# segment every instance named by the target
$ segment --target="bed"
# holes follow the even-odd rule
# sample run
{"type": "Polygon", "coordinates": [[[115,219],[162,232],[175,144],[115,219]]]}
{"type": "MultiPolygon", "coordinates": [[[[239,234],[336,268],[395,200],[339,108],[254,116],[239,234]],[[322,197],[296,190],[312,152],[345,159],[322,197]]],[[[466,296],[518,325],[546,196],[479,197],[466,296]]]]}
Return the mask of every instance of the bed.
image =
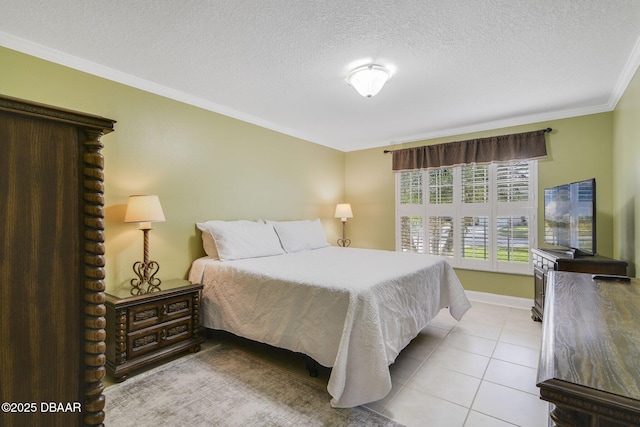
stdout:
{"type": "Polygon", "coordinates": [[[444,258],[424,255],[378,250],[334,247],[327,244],[320,221],[262,222],[234,222],[210,221],[198,224],[208,256],[193,261],[189,276],[190,282],[204,284],[201,308],[201,322],[207,328],[227,331],[240,336],[307,355],[320,364],[332,368],[327,389],[331,397],[331,406],[342,408],[352,407],[382,399],[392,389],[389,368],[400,352],[442,308],[448,307],[452,316],[459,320],[471,306],[453,269],[444,258]]]}

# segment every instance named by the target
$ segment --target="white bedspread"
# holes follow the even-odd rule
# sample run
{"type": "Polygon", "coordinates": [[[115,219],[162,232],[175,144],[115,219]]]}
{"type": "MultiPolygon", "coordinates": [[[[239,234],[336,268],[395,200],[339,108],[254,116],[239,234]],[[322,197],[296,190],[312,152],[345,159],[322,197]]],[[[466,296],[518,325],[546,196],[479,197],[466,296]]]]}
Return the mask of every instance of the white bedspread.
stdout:
{"type": "Polygon", "coordinates": [[[333,367],[328,386],[333,407],[352,407],[381,399],[391,390],[390,365],[401,351],[443,307],[449,307],[450,312],[458,321],[470,306],[463,289],[451,266],[441,257],[377,250],[328,247],[319,249],[268,257],[221,262],[208,258],[201,258],[193,262],[189,278],[191,282],[204,284],[201,318],[205,327],[223,330],[254,340],[308,355],[324,366],[333,367]]]}

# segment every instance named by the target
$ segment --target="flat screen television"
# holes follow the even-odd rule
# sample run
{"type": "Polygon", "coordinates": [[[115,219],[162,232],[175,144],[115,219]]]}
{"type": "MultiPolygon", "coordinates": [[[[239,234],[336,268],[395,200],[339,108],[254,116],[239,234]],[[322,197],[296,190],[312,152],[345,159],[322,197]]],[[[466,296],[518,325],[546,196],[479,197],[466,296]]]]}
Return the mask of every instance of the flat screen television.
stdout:
{"type": "Polygon", "coordinates": [[[595,178],[544,189],[544,242],[549,245],[558,246],[570,253],[578,255],[596,255],[596,185],[595,178]]]}

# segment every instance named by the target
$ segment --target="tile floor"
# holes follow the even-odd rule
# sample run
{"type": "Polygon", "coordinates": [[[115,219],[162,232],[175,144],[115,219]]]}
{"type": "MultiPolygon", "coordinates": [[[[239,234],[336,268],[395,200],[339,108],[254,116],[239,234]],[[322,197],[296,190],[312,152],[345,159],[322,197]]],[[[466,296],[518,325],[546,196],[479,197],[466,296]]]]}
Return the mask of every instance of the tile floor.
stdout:
{"type": "Polygon", "coordinates": [[[541,323],[531,321],[529,310],[519,309],[476,302],[472,302],[473,307],[468,311],[460,322],[455,321],[446,310],[442,311],[400,355],[391,367],[393,390],[385,399],[367,406],[407,426],[448,426],[521,426],[542,427],[548,425],[548,404],[540,399],[536,385],[537,368],[541,341],[541,323]]]}
{"type": "MultiPolygon", "coordinates": [[[[366,405],[370,408],[409,427],[418,426],[441,427],[499,427],[503,426],[544,427],[548,425],[549,404],[539,399],[536,378],[541,339],[541,323],[531,321],[530,310],[507,307],[472,301],[472,307],[459,323],[445,309],[404,349],[390,368],[393,385],[392,391],[383,400],[366,405]]],[[[309,377],[303,357],[297,354],[233,336],[222,332],[216,332],[214,338],[207,340],[203,347],[225,340],[267,361],[326,387],[331,370],[322,368],[317,378],[309,377]]]]}
{"type": "MultiPolygon", "coordinates": [[[[394,388],[384,400],[365,405],[409,427],[453,427],[506,426],[547,427],[549,405],[540,399],[536,385],[537,368],[541,341],[541,323],[531,321],[530,310],[507,307],[472,301],[472,307],[459,323],[445,309],[404,349],[390,368],[394,388]]],[[[330,370],[322,370],[317,378],[311,379],[299,357],[283,350],[217,333],[217,339],[228,339],[250,352],[306,378],[319,382],[326,387],[330,370]]]]}

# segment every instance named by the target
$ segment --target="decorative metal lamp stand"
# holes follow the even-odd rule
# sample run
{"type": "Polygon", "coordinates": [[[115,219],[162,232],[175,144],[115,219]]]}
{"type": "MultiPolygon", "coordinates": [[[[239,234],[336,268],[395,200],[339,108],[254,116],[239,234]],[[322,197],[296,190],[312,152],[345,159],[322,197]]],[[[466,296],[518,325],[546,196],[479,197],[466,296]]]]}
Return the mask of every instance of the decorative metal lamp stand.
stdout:
{"type": "Polygon", "coordinates": [[[342,235],[342,239],[338,239],[337,242],[338,246],[343,247],[349,247],[351,243],[350,239],[346,239],[346,223],[348,218],[353,218],[353,216],[350,204],[337,204],[335,214],[335,218],[341,218],[343,231],[342,235]]]}
{"type": "Polygon", "coordinates": [[[131,295],[139,295],[160,290],[161,279],[155,277],[159,269],[159,264],[155,261],[149,261],[149,231],[152,229],[151,222],[162,222],[166,220],[157,195],[136,195],[129,198],[124,222],[140,222],[139,229],[143,231],[144,242],[143,251],[143,262],[138,261],[134,263],[133,269],[137,277],[130,280],[131,287],[131,295]]]}

